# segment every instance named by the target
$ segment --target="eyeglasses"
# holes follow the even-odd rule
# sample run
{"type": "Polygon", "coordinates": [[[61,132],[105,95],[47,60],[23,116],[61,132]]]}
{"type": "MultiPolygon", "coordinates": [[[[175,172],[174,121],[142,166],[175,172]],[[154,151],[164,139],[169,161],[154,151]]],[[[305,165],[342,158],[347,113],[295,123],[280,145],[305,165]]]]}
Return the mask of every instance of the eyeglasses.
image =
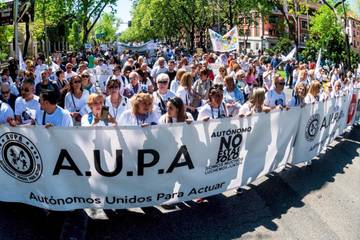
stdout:
{"type": "Polygon", "coordinates": [[[110,86],[107,88],[112,89],[119,89],[119,86],[110,86]]]}
{"type": "Polygon", "coordinates": [[[133,80],[137,79],[137,77],[130,77],[129,80],[133,80]]]}
{"type": "Polygon", "coordinates": [[[81,83],[81,81],[75,81],[72,83],[77,84],[81,83]]]}
{"type": "Polygon", "coordinates": [[[26,92],[30,92],[30,89],[28,88],[22,88],[21,91],[26,92]]]}
{"type": "Polygon", "coordinates": [[[82,75],[82,78],[89,78],[91,76],[87,75],[82,75]]]}
{"type": "Polygon", "coordinates": [[[2,94],[9,94],[11,92],[9,91],[1,91],[2,94]]]}
{"type": "Polygon", "coordinates": [[[285,82],[278,82],[277,84],[282,86],[285,85],[285,82]]]}
{"type": "Polygon", "coordinates": [[[159,84],[167,84],[169,82],[167,81],[158,81],[159,84]]]}

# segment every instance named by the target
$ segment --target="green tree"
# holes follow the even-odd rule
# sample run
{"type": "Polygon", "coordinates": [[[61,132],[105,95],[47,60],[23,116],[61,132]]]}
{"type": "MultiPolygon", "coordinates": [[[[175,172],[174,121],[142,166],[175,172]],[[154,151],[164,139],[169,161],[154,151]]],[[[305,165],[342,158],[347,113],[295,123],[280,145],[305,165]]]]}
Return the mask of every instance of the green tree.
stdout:
{"type": "Polygon", "coordinates": [[[11,26],[0,26],[0,33],[1,31],[0,38],[0,62],[6,60],[6,59],[9,54],[9,41],[10,43],[13,37],[13,27],[11,26]]]}
{"type": "Polygon", "coordinates": [[[117,18],[114,14],[110,13],[104,13],[96,24],[94,28],[95,30],[95,34],[104,34],[104,38],[100,40],[106,42],[112,42],[116,40],[116,33],[121,23],[121,20],[117,18]]]}
{"type": "Polygon", "coordinates": [[[323,53],[323,58],[331,60],[337,63],[345,59],[345,43],[341,27],[337,21],[334,12],[330,10],[327,6],[321,6],[318,10],[316,14],[311,18],[310,25],[310,39],[307,41],[306,46],[302,54],[306,60],[316,60],[317,53],[320,48],[324,50],[323,53]]]}

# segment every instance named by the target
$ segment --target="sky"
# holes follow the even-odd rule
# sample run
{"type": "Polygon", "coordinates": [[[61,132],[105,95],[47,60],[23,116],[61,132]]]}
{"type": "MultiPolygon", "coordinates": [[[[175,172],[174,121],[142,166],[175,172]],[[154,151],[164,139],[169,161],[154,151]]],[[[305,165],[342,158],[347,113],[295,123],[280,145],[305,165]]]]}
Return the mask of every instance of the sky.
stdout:
{"type": "Polygon", "coordinates": [[[117,3],[117,8],[116,6],[117,11],[116,16],[122,20],[125,24],[121,24],[119,29],[118,32],[120,32],[124,31],[127,27],[127,23],[131,20],[131,16],[130,12],[132,8],[132,1],[130,0],[118,0],[117,3]]]}
{"type": "Polygon", "coordinates": [[[356,6],[355,2],[357,1],[355,0],[350,0],[351,5],[351,9],[353,12],[358,14],[359,17],[360,15],[360,6],[356,6]]]}

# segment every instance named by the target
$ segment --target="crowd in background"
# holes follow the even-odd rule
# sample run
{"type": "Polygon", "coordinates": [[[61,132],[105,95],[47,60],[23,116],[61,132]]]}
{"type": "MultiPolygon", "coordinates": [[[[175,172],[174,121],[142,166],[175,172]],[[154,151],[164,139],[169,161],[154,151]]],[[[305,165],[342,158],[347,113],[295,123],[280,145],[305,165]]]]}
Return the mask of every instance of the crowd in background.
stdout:
{"type": "Polygon", "coordinates": [[[156,56],[151,56],[127,51],[120,53],[113,51],[89,50],[83,53],[54,53],[49,59],[40,54],[36,59],[26,59],[24,69],[20,70],[14,59],[10,58],[8,66],[1,71],[0,102],[0,124],[8,124],[12,126],[32,124],[50,126],[143,126],[181,122],[203,121],[228,117],[245,117],[254,113],[269,112],[275,109],[287,109],[293,107],[298,107],[342,96],[351,92],[354,87],[360,87],[360,77],[356,70],[345,72],[341,65],[318,67],[313,62],[305,63],[292,59],[284,62],[277,56],[270,57],[265,55],[251,56],[232,53],[225,54],[205,53],[186,56],[170,48],[159,49],[156,56]],[[285,93],[284,88],[293,89],[289,100],[285,93]],[[278,73],[279,65],[284,69],[284,76],[278,73]]]}

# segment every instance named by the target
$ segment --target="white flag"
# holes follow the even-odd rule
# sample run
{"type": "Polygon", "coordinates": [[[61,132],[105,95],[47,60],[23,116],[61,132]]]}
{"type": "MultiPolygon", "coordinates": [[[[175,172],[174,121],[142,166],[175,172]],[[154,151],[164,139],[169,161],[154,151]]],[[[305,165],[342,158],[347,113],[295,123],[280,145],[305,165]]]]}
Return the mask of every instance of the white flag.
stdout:
{"type": "Polygon", "coordinates": [[[282,58],[282,60],[283,62],[293,59],[295,55],[296,51],[296,46],[288,55],[282,58]]]}
{"type": "Polygon", "coordinates": [[[322,52],[321,54],[321,48],[318,55],[317,63],[316,61],[315,73],[314,71],[314,73],[316,77],[319,72],[321,67],[321,56],[322,52]]]}
{"type": "Polygon", "coordinates": [[[18,52],[19,52],[18,60],[19,58],[19,70],[26,71],[26,65],[23,58],[22,53],[20,49],[20,47],[18,52]]]}

